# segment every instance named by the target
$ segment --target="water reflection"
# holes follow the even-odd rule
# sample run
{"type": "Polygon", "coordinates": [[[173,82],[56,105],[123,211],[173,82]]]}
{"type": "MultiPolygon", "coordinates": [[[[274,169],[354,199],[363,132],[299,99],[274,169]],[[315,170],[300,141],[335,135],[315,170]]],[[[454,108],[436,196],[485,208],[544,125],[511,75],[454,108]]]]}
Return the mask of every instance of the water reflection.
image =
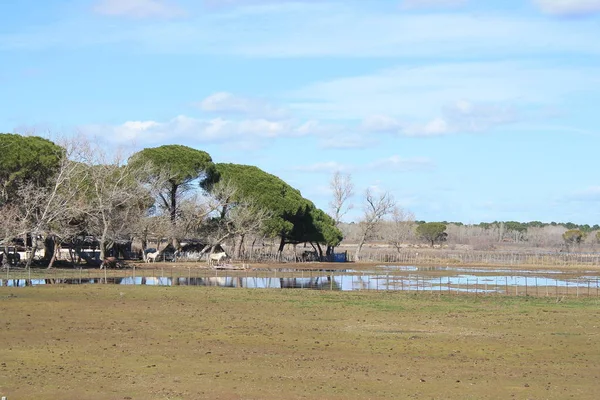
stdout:
{"type": "Polygon", "coordinates": [[[206,286],[237,288],[276,289],[307,289],[344,291],[377,290],[400,291],[446,291],[450,292],[509,293],[517,288],[547,288],[584,288],[597,294],[600,288],[598,276],[590,275],[569,279],[554,275],[549,276],[527,275],[489,275],[461,274],[449,276],[405,275],[379,274],[374,272],[356,274],[346,273],[340,274],[327,274],[305,277],[224,276],[200,277],[134,277],[42,279],[0,279],[0,286],[19,287],[59,284],[107,284],[130,285],[163,286],[206,286]]]}
{"type": "MultiPolygon", "coordinates": [[[[418,272],[436,272],[440,271],[445,272],[454,272],[458,273],[463,272],[487,274],[504,274],[508,275],[515,274],[533,274],[537,275],[548,274],[564,274],[565,272],[557,270],[535,270],[519,269],[497,268],[474,268],[454,266],[404,266],[382,265],[377,267],[385,271],[395,272],[395,271],[418,272]]],[[[593,274],[598,271],[584,271],[587,273],[593,274]]],[[[357,273],[361,271],[353,271],[357,273]]]]}

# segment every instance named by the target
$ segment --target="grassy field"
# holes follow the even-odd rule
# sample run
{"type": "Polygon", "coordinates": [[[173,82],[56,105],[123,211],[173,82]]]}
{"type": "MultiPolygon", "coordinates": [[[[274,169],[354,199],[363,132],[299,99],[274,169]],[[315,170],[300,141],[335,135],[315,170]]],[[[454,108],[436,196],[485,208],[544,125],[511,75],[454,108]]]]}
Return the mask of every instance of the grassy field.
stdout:
{"type": "Polygon", "coordinates": [[[597,298],[571,299],[515,297],[486,297],[380,292],[323,292],[304,290],[255,290],[185,287],[160,287],[97,285],[0,288],[0,395],[12,400],[31,399],[459,399],[597,399],[600,388],[600,304],[597,298]]]}

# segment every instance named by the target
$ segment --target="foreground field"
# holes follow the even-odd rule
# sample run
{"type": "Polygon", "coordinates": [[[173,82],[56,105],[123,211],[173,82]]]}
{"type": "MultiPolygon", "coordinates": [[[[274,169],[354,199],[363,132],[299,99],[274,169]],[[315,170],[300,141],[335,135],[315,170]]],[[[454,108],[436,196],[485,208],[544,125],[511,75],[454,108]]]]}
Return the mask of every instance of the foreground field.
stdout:
{"type": "Polygon", "coordinates": [[[597,299],[567,299],[457,296],[376,292],[322,292],[303,290],[255,290],[185,287],[83,286],[0,288],[0,396],[16,399],[363,399],[404,398],[449,399],[596,399],[600,388],[600,306],[597,299]]]}

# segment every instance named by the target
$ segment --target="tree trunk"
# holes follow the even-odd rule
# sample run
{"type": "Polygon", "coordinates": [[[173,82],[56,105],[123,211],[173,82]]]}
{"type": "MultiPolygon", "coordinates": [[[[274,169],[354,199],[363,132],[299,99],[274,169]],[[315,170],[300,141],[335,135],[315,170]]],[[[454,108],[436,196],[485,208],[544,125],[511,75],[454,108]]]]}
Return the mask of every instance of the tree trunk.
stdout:
{"type": "Polygon", "coordinates": [[[104,260],[104,259],[106,255],[106,239],[108,232],[108,226],[105,225],[100,241],[99,245],[100,255],[100,260],[104,260]]]}
{"type": "Polygon", "coordinates": [[[354,261],[356,262],[360,261],[360,253],[364,244],[366,240],[366,236],[364,235],[363,235],[360,240],[357,247],[355,254],[354,261]]]}
{"type": "Polygon", "coordinates": [[[54,235],[50,235],[45,238],[44,243],[45,252],[44,256],[44,260],[49,262],[50,260],[54,255],[54,250],[56,246],[55,241],[54,235]]]}
{"type": "Polygon", "coordinates": [[[174,236],[171,240],[171,243],[175,251],[176,251],[180,250],[181,246],[179,239],[175,237],[174,236]]]}
{"type": "Polygon", "coordinates": [[[27,260],[26,267],[28,269],[30,268],[34,258],[37,251],[37,241],[35,241],[33,247],[32,247],[30,255],[27,260]]]}
{"type": "Polygon", "coordinates": [[[321,247],[319,243],[318,242],[316,243],[317,245],[319,257],[319,260],[320,262],[323,261],[323,252],[321,247]]]}
{"type": "Polygon", "coordinates": [[[234,257],[237,259],[241,258],[243,243],[244,243],[245,235],[243,234],[242,233],[239,237],[238,244],[237,242],[237,247],[234,252],[234,257]]]}
{"type": "Polygon", "coordinates": [[[170,216],[171,222],[175,227],[176,220],[177,214],[176,216],[177,206],[177,201],[176,197],[177,193],[178,185],[173,184],[170,191],[170,205],[169,203],[170,211],[170,216]]]}
{"type": "Polygon", "coordinates": [[[281,261],[282,257],[282,255],[284,248],[285,244],[286,244],[284,239],[282,236],[278,250],[278,261],[281,261]]]}
{"type": "Polygon", "coordinates": [[[52,254],[52,256],[47,267],[47,269],[51,269],[56,259],[57,254],[59,251],[59,246],[55,238],[54,243],[55,243],[54,247],[54,250],[52,254]]]}
{"type": "Polygon", "coordinates": [[[10,262],[8,258],[8,247],[6,247],[3,249],[2,258],[2,268],[8,270],[10,267],[10,262]]]}

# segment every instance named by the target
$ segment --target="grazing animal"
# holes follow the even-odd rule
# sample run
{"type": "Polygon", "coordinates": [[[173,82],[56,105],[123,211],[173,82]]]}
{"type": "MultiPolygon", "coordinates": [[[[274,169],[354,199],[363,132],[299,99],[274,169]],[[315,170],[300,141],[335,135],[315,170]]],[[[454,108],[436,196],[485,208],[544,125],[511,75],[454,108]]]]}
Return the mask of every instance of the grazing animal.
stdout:
{"type": "Polygon", "coordinates": [[[221,252],[219,253],[213,253],[209,255],[209,257],[208,261],[209,265],[213,265],[215,264],[219,265],[223,259],[229,258],[227,257],[229,256],[225,253],[227,252],[221,252]]]}
{"type": "Polygon", "coordinates": [[[100,266],[100,269],[109,268],[121,268],[121,264],[118,261],[116,257],[106,257],[102,262],[100,266]]]}
{"type": "Polygon", "coordinates": [[[155,262],[156,262],[156,258],[158,257],[159,253],[158,249],[157,251],[151,253],[147,253],[146,256],[146,263],[155,262]]]}

